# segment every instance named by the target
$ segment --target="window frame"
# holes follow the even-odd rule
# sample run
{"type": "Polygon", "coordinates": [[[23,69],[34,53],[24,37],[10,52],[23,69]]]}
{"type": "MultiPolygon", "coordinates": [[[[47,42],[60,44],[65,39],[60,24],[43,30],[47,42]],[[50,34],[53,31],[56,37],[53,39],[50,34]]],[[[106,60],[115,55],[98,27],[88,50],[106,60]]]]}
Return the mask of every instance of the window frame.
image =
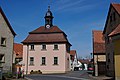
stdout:
{"type": "Polygon", "coordinates": [[[46,44],[42,44],[42,49],[40,50],[47,50],[46,47],[47,49],[46,44]]]}
{"type": "Polygon", "coordinates": [[[52,65],[58,65],[58,57],[54,57],[54,64],[52,65]],[[56,58],[56,59],[55,60],[55,58],[56,58]]]}
{"type": "Polygon", "coordinates": [[[41,65],[46,65],[46,57],[42,57],[41,65]]]}
{"type": "Polygon", "coordinates": [[[1,57],[0,62],[1,63],[5,63],[5,55],[4,54],[0,54],[1,57]]]}
{"type": "Polygon", "coordinates": [[[58,44],[54,44],[54,49],[52,50],[59,50],[58,44]]]}
{"type": "Polygon", "coordinates": [[[34,44],[31,44],[30,46],[30,50],[35,50],[35,48],[34,44]]]}
{"type": "Polygon", "coordinates": [[[31,57],[30,58],[30,62],[29,65],[31,66],[35,65],[34,64],[34,57],[31,57]],[[32,58],[33,58],[32,60],[31,58],[32,58]]]}
{"type": "Polygon", "coordinates": [[[1,46],[6,47],[6,38],[5,37],[1,37],[1,46]]]}

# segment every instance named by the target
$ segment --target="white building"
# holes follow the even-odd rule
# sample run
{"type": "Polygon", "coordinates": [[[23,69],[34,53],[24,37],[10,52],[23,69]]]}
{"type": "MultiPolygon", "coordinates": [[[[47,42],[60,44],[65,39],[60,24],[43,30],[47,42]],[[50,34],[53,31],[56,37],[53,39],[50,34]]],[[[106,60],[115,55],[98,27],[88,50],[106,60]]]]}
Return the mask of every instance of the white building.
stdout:
{"type": "Polygon", "coordinates": [[[71,44],[68,42],[67,35],[61,30],[56,26],[54,26],[52,22],[53,18],[52,11],[51,13],[50,8],[48,8],[48,10],[45,16],[45,26],[42,26],[31,32],[29,32],[29,34],[26,39],[22,42],[23,44],[23,61],[24,65],[23,68],[25,72],[25,74],[27,74],[31,73],[35,71],[36,72],[42,72],[43,74],[54,73],[64,73],[68,71],[70,71],[70,48],[71,44]]]}
{"type": "Polygon", "coordinates": [[[71,70],[78,70],[79,68],[79,64],[78,63],[76,50],[72,50],[70,51],[71,63],[71,70]]]}

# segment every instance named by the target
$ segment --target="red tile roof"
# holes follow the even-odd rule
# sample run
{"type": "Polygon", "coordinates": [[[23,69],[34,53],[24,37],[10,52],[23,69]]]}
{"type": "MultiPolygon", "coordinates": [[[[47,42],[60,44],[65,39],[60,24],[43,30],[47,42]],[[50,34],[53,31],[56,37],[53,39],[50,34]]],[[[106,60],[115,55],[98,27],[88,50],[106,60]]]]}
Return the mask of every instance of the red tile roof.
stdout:
{"type": "Polygon", "coordinates": [[[22,44],[14,43],[14,53],[16,54],[16,58],[22,58],[23,54],[23,45],[22,44]]]}
{"type": "Polygon", "coordinates": [[[47,29],[43,26],[42,26],[40,27],[35,30],[34,30],[31,32],[29,33],[37,33],[35,34],[40,33],[55,33],[58,32],[56,33],[62,32],[64,32],[57,27],[58,26],[53,26],[49,29],[47,29]]]}
{"type": "Polygon", "coordinates": [[[70,50],[70,55],[76,55],[76,50],[70,50]]]}
{"type": "Polygon", "coordinates": [[[9,22],[3,11],[1,7],[0,8],[0,12],[2,15],[8,26],[14,36],[16,35],[16,34],[12,28],[12,27],[9,22]]]}
{"type": "Polygon", "coordinates": [[[120,23],[109,35],[109,36],[113,36],[119,34],[120,34],[120,23]]]}
{"type": "Polygon", "coordinates": [[[67,41],[62,33],[58,33],[56,34],[32,34],[28,35],[28,37],[22,42],[25,43],[40,43],[49,42],[47,43],[52,42],[67,42],[67,41]]]}
{"type": "Polygon", "coordinates": [[[119,14],[120,14],[120,4],[112,3],[112,5],[119,14]]]}
{"type": "Polygon", "coordinates": [[[76,50],[70,50],[71,61],[72,60],[73,62],[76,54],[76,50]]]}
{"type": "Polygon", "coordinates": [[[94,30],[93,31],[93,53],[105,53],[105,42],[103,36],[102,31],[94,30]]]}
{"type": "Polygon", "coordinates": [[[29,34],[26,39],[22,42],[23,44],[32,43],[69,43],[71,45],[68,41],[67,39],[67,35],[61,30],[56,26],[54,26],[49,29],[48,29],[43,26],[42,26],[37,29],[31,32],[29,32],[29,34]]]}

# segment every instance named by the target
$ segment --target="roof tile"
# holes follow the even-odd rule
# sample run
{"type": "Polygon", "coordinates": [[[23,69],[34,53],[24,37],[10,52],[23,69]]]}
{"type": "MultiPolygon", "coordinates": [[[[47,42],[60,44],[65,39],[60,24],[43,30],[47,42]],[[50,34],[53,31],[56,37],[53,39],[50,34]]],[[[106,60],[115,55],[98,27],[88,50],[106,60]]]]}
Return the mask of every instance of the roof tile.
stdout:
{"type": "Polygon", "coordinates": [[[120,15],[120,4],[112,3],[113,6],[120,15]]]}
{"type": "Polygon", "coordinates": [[[22,58],[23,54],[23,45],[22,44],[14,43],[14,53],[16,54],[16,58],[22,58]]]}
{"type": "Polygon", "coordinates": [[[29,32],[29,34],[26,39],[22,42],[23,44],[30,43],[62,43],[60,42],[64,43],[62,42],[69,43],[71,45],[68,41],[67,39],[67,35],[61,30],[56,26],[52,26],[50,29],[46,28],[43,26],[40,27],[35,30],[31,32],[29,32]]]}
{"type": "Polygon", "coordinates": [[[120,34],[120,24],[108,35],[109,36],[113,36],[119,34],[120,34]]]}
{"type": "Polygon", "coordinates": [[[105,42],[103,36],[102,31],[94,30],[93,33],[93,49],[94,47],[93,51],[94,49],[93,53],[105,53],[105,42]]]}

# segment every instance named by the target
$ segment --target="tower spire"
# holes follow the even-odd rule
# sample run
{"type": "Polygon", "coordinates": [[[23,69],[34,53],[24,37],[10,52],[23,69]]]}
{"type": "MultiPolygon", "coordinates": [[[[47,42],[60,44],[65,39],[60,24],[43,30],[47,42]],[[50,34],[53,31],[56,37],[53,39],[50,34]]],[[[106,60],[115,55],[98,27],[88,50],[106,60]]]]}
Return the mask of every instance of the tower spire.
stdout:
{"type": "Polygon", "coordinates": [[[52,27],[53,25],[53,16],[51,11],[50,10],[50,5],[48,5],[48,10],[45,15],[45,27],[48,28],[52,27]]]}
{"type": "Polygon", "coordinates": [[[48,5],[48,11],[50,11],[50,5],[48,5]]]}

